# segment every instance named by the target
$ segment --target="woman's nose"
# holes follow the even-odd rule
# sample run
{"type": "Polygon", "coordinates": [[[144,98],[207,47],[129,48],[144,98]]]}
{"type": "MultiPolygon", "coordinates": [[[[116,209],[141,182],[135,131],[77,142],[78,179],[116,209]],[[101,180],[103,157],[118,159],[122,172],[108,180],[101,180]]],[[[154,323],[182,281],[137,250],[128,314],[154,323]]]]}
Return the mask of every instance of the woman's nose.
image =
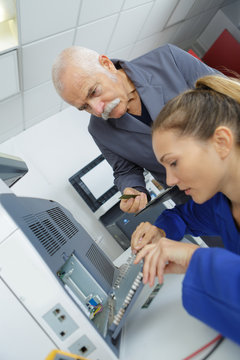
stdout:
{"type": "Polygon", "coordinates": [[[175,177],[171,171],[166,171],[166,182],[168,186],[173,186],[178,184],[178,178],[176,176],[175,177]]]}
{"type": "Polygon", "coordinates": [[[96,99],[91,99],[88,103],[91,108],[93,113],[98,116],[102,116],[101,115],[104,111],[104,102],[100,101],[101,100],[94,98],[96,99]]]}

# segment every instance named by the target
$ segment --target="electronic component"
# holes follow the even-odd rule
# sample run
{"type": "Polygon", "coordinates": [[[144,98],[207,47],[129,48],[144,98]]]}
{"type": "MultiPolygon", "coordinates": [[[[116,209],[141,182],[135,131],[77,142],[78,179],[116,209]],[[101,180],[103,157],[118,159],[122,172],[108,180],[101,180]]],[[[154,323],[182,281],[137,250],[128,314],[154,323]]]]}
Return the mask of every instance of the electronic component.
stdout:
{"type": "Polygon", "coordinates": [[[112,338],[116,339],[121,329],[120,323],[122,318],[126,316],[128,312],[127,310],[131,308],[130,304],[139,287],[143,286],[141,282],[142,277],[141,268],[141,264],[137,265],[133,265],[135,255],[130,255],[125,263],[118,269],[116,278],[109,292],[105,292],[83,265],[79,261],[73,252],[57,273],[59,277],[63,282],[67,291],[71,294],[73,294],[79,305],[84,312],[94,323],[104,337],[105,337],[110,330],[112,338]]]}

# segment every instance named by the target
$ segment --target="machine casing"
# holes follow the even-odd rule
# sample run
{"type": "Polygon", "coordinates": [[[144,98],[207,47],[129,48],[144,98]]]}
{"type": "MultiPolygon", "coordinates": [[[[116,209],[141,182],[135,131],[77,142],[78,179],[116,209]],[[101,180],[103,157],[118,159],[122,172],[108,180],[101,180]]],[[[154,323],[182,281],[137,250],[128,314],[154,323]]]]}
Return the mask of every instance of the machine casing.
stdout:
{"type": "MultiPolygon", "coordinates": [[[[79,290],[86,292],[89,285],[90,290],[104,294],[106,300],[113,291],[114,284],[121,273],[121,268],[116,267],[69,212],[59,204],[50,200],[32,198],[18,197],[1,181],[0,186],[0,280],[10,291],[13,295],[16,303],[29,314],[32,320],[49,339],[52,344],[52,348],[57,348],[86,357],[90,356],[90,360],[111,360],[119,358],[119,354],[121,335],[121,329],[132,307],[139,308],[146,300],[151,291],[149,287],[144,287],[142,282],[134,295],[119,325],[110,331],[104,322],[107,317],[107,304],[105,300],[103,314],[96,315],[96,319],[103,317],[100,322],[90,320],[78,295],[78,289],[70,288],[62,280],[59,276],[59,271],[73,253],[78,260],[80,272],[84,270],[85,276],[83,285],[80,280],[79,290]]],[[[141,269],[130,264],[127,275],[118,286],[117,296],[121,303],[131,287],[132,282],[141,269]]],[[[12,319],[10,315],[15,305],[10,303],[7,309],[1,308],[1,312],[9,313],[9,327],[13,327],[17,319],[12,319]]],[[[0,354],[6,359],[11,359],[10,354],[0,354]]],[[[9,345],[9,353],[15,350],[9,345]]],[[[121,305],[117,304],[116,313],[121,305]]],[[[12,343],[14,339],[7,339],[12,343]]],[[[46,353],[50,352],[48,347],[46,353]]]]}

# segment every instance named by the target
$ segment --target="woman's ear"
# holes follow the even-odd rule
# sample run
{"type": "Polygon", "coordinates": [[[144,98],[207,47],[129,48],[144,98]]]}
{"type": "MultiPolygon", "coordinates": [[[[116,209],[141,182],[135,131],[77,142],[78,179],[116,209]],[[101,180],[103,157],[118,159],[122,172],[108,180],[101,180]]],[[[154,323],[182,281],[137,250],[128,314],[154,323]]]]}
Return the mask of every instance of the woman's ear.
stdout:
{"type": "Polygon", "coordinates": [[[215,148],[217,152],[221,158],[222,159],[226,158],[230,152],[232,148],[233,144],[233,134],[230,128],[224,126],[220,126],[216,128],[216,129],[213,136],[213,141],[215,148]]]}
{"type": "Polygon", "coordinates": [[[99,55],[99,63],[107,70],[114,73],[118,71],[117,70],[112,62],[107,56],[103,55],[99,55]]]}

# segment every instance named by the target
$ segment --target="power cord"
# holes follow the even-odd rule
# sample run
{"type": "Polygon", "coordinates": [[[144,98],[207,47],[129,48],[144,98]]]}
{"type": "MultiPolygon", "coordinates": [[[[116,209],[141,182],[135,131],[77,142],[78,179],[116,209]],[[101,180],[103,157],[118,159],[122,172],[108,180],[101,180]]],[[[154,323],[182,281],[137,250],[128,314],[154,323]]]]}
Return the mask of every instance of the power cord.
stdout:
{"type": "Polygon", "coordinates": [[[209,357],[217,348],[222,342],[224,339],[224,337],[220,334],[217,336],[212,340],[208,343],[203,346],[197,350],[196,351],[185,358],[182,360],[189,360],[191,359],[204,350],[210,346],[214,344],[216,345],[210,350],[210,352],[201,360],[205,360],[209,358],[209,357]]]}

